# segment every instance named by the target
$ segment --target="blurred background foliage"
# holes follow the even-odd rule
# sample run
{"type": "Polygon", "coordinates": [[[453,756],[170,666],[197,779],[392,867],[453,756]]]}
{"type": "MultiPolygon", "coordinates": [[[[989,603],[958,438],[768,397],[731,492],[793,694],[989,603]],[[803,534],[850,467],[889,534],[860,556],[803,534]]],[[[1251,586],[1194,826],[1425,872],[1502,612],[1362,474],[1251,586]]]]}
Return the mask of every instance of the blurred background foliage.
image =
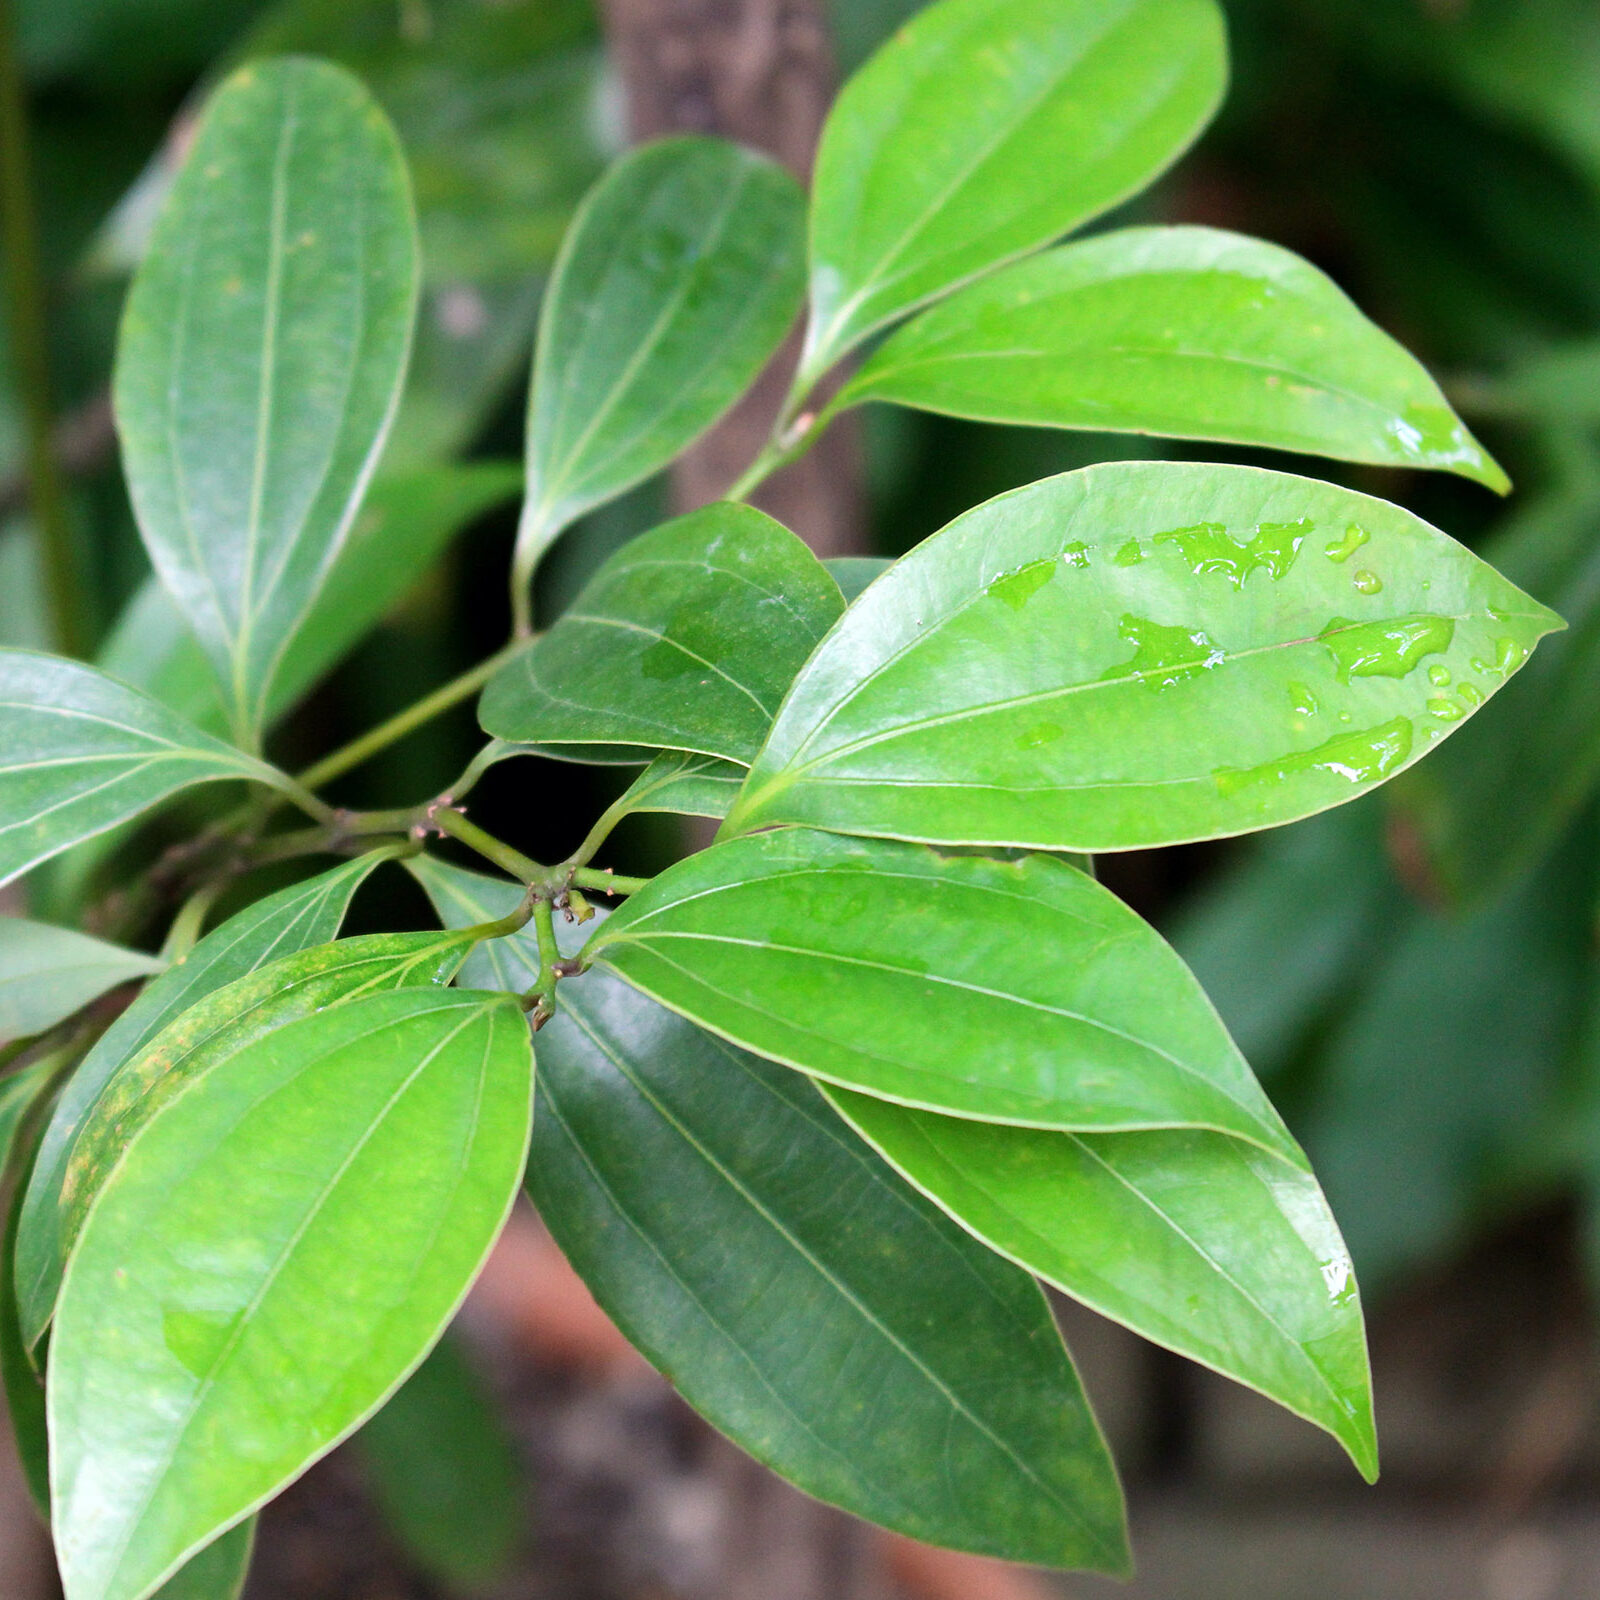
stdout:
{"type": "MultiPolygon", "coordinates": [[[[1600,76],[1600,7],[1592,0],[1229,0],[1235,85],[1219,121],[1164,186],[1116,219],[1201,221],[1267,237],[1303,252],[1428,363],[1517,482],[1506,503],[1463,481],[1235,451],[1234,458],[1320,474],[1399,501],[1474,546],[1570,622],[1511,687],[1413,775],[1364,802],[1248,843],[1106,860],[1106,879],[1175,937],[1314,1157],[1371,1298],[1450,1261],[1510,1216],[1578,1217],[1588,1271],[1600,1285],[1600,76]]],[[[415,170],[427,272],[417,361],[363,536],[431,541],[438,570],[410,593],[378,596],[388,614],[276,734],[280,759],[308,761],[499,644],[515,475],[460,463],[517,458],[527,354],[541,286],[571,207],[622,139],[621,101],[586,0],[14,0],[28,81],[61,438],[89,623],[118,671],[161,684],[182,630],[150,597],[112,445],[106,391],[118,304],[200,91],[239,58],[259,51],[315,51],[353,67],[394,115],[415,170]]],[[[1110,457],[1229,454],[1121,437],[1004,430],[873,407],[864,424],[874,549],[896,555],[978,500],[1042,476],[1110,457]]],[[[485,780],[477,807],[507,838],[563,850],[616,784],[606,769],[517,765],[485,780]]],[[[23,505],[17,403],[0,353],[0,640],[50,642],[23,505]]],[[[445,784],[476,747],[470,715],[432,727],[347,780],[352,803],[411,801],[445,784]]],[[[603,556],[659,514],[657,485],[586,521],[546,564],[540,607],[552,614],[603,556]]],[[[160,845],[148,831],[70,859],[39,893],[49,915],[96,903],[123,859],[160,845]]],[[[835,44],[847,70],[917,6],[917,0],[834,0],[835,44]]],[[[676,844],[667,822],[642,820],[622,841],[621,868],[651,866],[676,844]]]]}

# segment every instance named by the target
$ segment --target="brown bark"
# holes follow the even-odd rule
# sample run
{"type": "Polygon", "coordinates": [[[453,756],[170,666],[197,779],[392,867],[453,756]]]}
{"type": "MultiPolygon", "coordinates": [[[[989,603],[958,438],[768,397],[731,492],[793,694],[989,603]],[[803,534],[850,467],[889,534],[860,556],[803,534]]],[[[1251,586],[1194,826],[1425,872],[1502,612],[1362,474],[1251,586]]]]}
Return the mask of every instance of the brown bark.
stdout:
{"type": "MultiPolygon", "coordinates": [[[[684,131],[714,133],[768,152],[805,178],[835,83],[828,32],[819,0],[601,0],[608,39],[623,80],[632,134],[639,139],[684,131]]],[[[843,554],[861,548],[863,525],[858,439],[852,418],[846,417],[804,458],[776,475],[754,496],[754,502],[802,535],[819,555],[843,554]]],[[[674,500],[679,509],[690,509],[722,494],[760,450],[783,399],[799,345],[793,338],[742,402],[680,462],[674,474],[674,500]]]]}

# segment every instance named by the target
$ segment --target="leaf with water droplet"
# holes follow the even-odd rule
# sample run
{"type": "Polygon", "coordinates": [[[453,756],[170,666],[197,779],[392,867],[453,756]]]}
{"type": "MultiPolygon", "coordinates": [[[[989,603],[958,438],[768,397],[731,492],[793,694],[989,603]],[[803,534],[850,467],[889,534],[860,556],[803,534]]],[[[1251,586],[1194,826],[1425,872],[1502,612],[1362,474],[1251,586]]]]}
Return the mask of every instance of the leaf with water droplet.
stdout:
{"type": "Polygon", "coordinates": [[[1324,552],[1328,559],[1336,563],[1342,563],[1348,560],[1360,547],[1368,543],[1370,536],[1366,530],[1358,524],[1352,523],[1340,539],[1332,541],[1325,545],[1324,552]]]}
{"type": "Polygon", "coordinates": [[[1382,591],[1383,585],[1381,578],[1370,570],[1363,569],[1355,572],[1351,578],[1352,587],[1361,595],[1373,595],[1382,591]]]}
{"type": "Polygon", "coordinates": [[[1561,621],[1452,539],[1400,508],[1337,486],[1253,467],[1120,461],[1041,481],[973,509],[898,561],[844,615],[800,671],[724,825],[724,837],[784,823],[931,842],[1096,851],[1183,842],[1283,823],[1349,800],[1424,754],[1433,686],[1419,666],[1441,665],[1459,680],[1475,657],[1511,665],[1561,621]],[[1358,526],[1368,535],[1362,547],[1387,576],[1382,595],[1353,592],[1347,566],[1321,558],[1318,533],[1358,526]],[[987,602],[997,579],[1027,590],[1020,605],[987,602]],[[1071,568],[1062,557],[1080,544],[1090,564],[1071,568]],[[1117,558],[1132,547],[1143,555],[1135,565],[1117,558]]]}

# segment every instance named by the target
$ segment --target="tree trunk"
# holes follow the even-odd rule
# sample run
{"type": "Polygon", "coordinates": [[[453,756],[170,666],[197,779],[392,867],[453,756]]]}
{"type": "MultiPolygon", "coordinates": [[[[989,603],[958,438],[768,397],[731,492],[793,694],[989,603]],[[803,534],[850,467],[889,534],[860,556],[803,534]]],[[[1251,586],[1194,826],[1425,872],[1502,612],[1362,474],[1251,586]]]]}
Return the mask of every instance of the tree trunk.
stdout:
{"type": "MultiPolygon", "coordinates": [[[[767,151],[805,179],[834,86],[832,54],[820,0],[601,0],[607,35],[626,92],[631,133],[639,140],[676,132],[713,133],[767,151]]],[[[842,554],[861,549],[863,528],[859,455],[853,418],[847,416],[803,459],[776,475],[754,496],[755,502],[801,535],[820,556],[842,554]]],[[[792,338],[745,399],[681,461],[674,475],[674,500],[679,509],[689,510],[719,496],[759,452],[782,402],[798,351],[798,336],[792,338]]]]}
{"type": "MultiPolygon", "coordinates": [[[[679,131],[717,134],[772,154],[805,179],[835,84],[831,48],[820,0],[600,0],[608,37],[626,92],[631,132],[639,140],[679,131]]],[[[881,1592],[870,1539],[863,1525],[792,1490],[719,1437],[707,1441],[727,1531],[720,1571],[704,1600],[863,1600],[881,1592]]],[[[859,456],[855,432],[846,417],[806,457],[773,477],[753,498],[756,503],[800,534],[820,556],[861,549],[863,524],[859,456]]],[[[760,451],[782,402],[798,351],[798,329],[745,398],[674,470],[673,502],[685,511],[719,496],[760,451]]]]}

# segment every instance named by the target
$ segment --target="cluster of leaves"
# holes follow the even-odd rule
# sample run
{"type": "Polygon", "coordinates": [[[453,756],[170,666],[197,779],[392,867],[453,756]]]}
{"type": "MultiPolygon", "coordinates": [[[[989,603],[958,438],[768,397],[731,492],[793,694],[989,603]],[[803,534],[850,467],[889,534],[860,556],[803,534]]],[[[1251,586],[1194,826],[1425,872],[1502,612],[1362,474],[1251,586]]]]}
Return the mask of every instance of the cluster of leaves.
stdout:
{"type": "Polygon", "coordinates": [[[847,408],[871,399],[967,417],[1265,445],[1506,482],[1424,371],[1313,267],[1268,244],[1203,228],[1125,229],[1046,249],[1151,182],[1212,116],[1226,77],[1222,20],[1211,0],[940,0],[848,82],[825,128],[811,198],[766,159],[707,138],[664,141],[617,162],[577,211],[543,304],[534,366],[509,644],[414,708],[294,777],[263,759],[265,732],[423,564],[359,520],[403,388],[422,272],[407,168],[389,119],[348,72],[304,57],[254,61],[214,92],[153,231],[125,309],[114,389],[126,472],[146,549],[192,640],[158,694],[58,656],[0,650],[0,875],[11,879],[201,783],[242,781],[250,798],[140,880],[146,908],[178,904],[155,977],[109,1027],[84,1002],[152,960],[62,932],[19,931],[32,959],[9,1104],[17,1181],[0,1345],[25,1454],[43,1474],[68,1600],[138,1600],[241,1579],[255,1510],[387,1402],[441,1336],[524,1180],[554,1235],[619,1325],[729,1437],[813,1494],[922,1539],[1048,1565],[1124,1570],[1127,1540],[1115,1471],[1037,1279],[1262,1392],[1334,1434],[1369,1477],[1377,1455],[1360,1307],[1350,1262],[1312,1171],[1184,963],[1092,875],[1093,853],[1235,835],[1327,811],[1407,769],[1495,693],[1559,619],[1437,529],[1392,504],[1309,478],[1242,466],[1121,462],[1043,480],[967,512],[895,564],[825,564],[743,498],[847,408]],[[773,439],[725,501],[651,530],[610,559],[547,634],[532,635],[528,583],[566,526],[669,464],[742,394],[804,308],[805,350],[773,439]],[[545,866],[482,830],[460,803],[488,766],[532,753],[644,769],[569,858],[545,866]],[[417,807],[338,812],[317,790],[479,687],[487,745],[449,790],[417,807]],[[718,841],[647,882],[593,866],[619,818],[647,809],[721,818],[718,841]],[[336,936],[360,882],[395,859],[423,886],[446,931],[336,936]],[[246,868],[324,852],[352,859],[252,903],[197,939],[216,895],[246,868]],[[487,876],[424,846],[448,836],[501,870],[487,876]],[[865,348],[835,400],[815,408],[815,386],[865,348]]]}

